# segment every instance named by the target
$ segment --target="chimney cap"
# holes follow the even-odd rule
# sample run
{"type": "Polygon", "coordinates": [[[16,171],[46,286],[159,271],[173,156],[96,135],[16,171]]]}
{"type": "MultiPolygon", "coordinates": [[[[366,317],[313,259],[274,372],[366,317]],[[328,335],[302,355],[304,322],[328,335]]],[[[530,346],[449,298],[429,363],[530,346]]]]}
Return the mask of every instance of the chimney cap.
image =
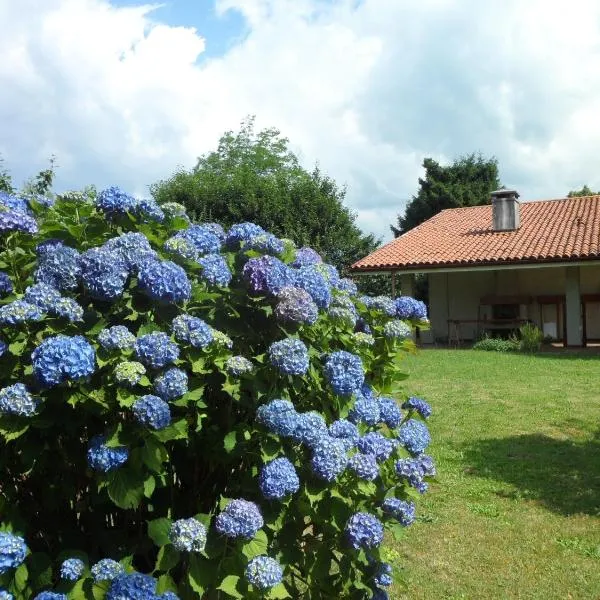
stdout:
{"type": "Polygon", "coordinates": [[[494,197],[511,197],[519,198],[520,195],[519,195],[518,191],[514,190],[506,189],[500,189],[491,192],[491,196],[494,197]]]}

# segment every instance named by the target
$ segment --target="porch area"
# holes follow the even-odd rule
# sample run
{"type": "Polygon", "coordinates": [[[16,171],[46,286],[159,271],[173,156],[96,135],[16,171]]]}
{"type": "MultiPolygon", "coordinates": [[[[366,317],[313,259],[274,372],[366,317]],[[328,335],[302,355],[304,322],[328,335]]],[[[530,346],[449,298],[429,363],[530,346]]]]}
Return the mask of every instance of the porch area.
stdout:
{"type": "MultiPolygon", "coordinates": [[[[429,310],[431,330],[420,334],[422,343],[439,343],[455,346],[474,342],[485,334],[495,337],[507,337],[525,323],[532,323],[541,329],[547,339],[557,346],[580,347],[600,343],[600,266],[593,263],[574,265],[531,265],[461,268],[425,272],[429,283],[429,310]]],[[[399,273],[401,294],[412,294],[414,290],[414,273],[399,273]]]]}

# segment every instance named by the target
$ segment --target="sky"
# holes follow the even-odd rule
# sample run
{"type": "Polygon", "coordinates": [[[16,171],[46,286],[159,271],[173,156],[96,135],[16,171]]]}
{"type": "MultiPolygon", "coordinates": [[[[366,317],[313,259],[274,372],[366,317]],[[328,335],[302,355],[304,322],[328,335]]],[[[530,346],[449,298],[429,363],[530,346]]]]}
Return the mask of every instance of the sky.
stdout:
{"type": "Polygon", "coordinates": [[[256,127],[278,127],[308,169],[316,165],[348,189],[346,200],[362,229],[390,240],[389,226],[417,189],[425,156],[447,163],[473,151],[498,158],[502,183],[519,191],[522,200],[562,197],[585,184],[600,191],[598,156],[600,135],[600,3],[595,0],[418,0],[166,0],[159,4],[120,0],[0,0],[0,57],[0,154],[18,184],[47,165],[48,156],[57,155],[56,190],[76,189],[92,183],[100,189],[113,184],[139,196],[148,194],[148,185],[182,168],[191,168],[199,155],[213,150],[224,131],[237,129],[245,116],[256,115],[256,127]]]}

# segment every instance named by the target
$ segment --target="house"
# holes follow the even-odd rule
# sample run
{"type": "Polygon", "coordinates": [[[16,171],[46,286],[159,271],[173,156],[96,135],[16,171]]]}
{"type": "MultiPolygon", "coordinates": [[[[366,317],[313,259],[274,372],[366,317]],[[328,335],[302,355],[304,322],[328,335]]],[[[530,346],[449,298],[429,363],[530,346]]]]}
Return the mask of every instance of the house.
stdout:
{"type": "Polygon", "coordinates": [[[490,205],[445,210],[355,263],[350,269],[356,274],[390,272],[393,284],[398,275],[402,294],[413,295],[415,274],[426,274],[429,284],[430,340],[457,342],[476,339],[485,332],[497,335],[516,328],[522,323],[533,322],[548,336],[569,346],[580,346],[600,340],[600,196],[579,197],[519,203],[519,194],[511,189],[492,192],[490,205]]]}

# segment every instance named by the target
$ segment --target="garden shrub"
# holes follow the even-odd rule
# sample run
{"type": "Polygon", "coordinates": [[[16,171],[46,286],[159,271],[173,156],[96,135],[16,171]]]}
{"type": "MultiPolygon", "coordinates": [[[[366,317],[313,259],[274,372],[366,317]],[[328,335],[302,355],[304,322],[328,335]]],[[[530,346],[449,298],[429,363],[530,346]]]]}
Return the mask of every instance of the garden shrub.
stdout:
{"type": "Polygon", "coordinates": [[[512,339],[495,338],[485,336],[473,345],[473,349],[486,351],[509,352],[519,351],[519,342],[512,339]]]}
{"type": "Polygon", "coordinates": [[[534,353],[539,351],[544,339],[544,335],[540,328],[531,323],[527,323],[519,328],[519,349],[524,352],[529,353],[534,353]]]}
{"type": "Polygon", "coordinates": [[[405,395],[399,359],[413,348],[410,327],[427,325],[424,305],[409,298],[358,297],[355,286],[308,248],[297,249],[248,222],[225,231],[217,224],[191,225],[180,206],[136,200],[114,187],[97,195],[73,193],[26,202],[7,194],[1,195],[0,356],[0,447],[0,598],[39,599],[307,598],[385,598],[395,570],[385,560],[384,531],[400,535],[415,519],[414,499],[424,492],[436,469],[425,453],[431,437],[424,422],[432,410],[424,400],[405,395]]]}

